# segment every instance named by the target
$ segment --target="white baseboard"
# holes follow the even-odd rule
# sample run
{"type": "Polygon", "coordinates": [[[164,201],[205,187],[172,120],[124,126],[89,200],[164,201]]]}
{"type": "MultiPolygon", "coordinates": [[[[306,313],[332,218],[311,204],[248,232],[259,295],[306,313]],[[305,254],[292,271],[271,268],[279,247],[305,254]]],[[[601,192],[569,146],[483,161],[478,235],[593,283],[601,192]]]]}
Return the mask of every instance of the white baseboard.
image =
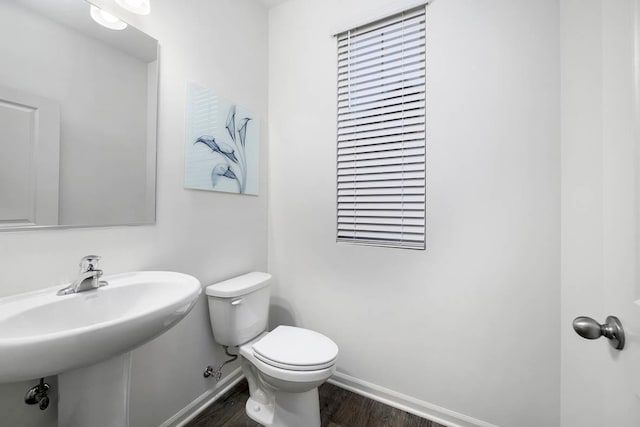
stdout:
{"type": "MultiPolygon", "coordinates": [[[[449,427],[498,427],[494,425],[447,409],[359,379],[337,371],[328,382],[339,387],[387,405],[430,420],[449,427]]],[[[206,391],[169,419],[159,427],[182,427],[197,416],[207,407],[240,382],[244,377],[240,368],[238,367],[213,388],[206,391]]]]}
{"type": "Polygon", "coordinates": [[[498,427],[494,425],[438,406],[359,379],[337,371],[328,382],[342,388],[371,399],[413,414],[433,421],[448,427],[498,427]]]}
{"type": "Polygon", "coordinates": [[[207,407],[223,395],[241,381],[244,377],[239,366],[214,387],[206,391],[166,421],[159,427],[182,427],[197,416],[207,407]]]}

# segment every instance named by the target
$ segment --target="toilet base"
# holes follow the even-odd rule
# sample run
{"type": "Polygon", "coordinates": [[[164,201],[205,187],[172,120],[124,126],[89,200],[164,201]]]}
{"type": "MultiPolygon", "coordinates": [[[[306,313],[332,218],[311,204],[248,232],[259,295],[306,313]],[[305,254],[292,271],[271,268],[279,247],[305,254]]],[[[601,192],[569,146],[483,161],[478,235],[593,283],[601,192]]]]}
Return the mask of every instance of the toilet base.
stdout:
{"type": "Polygon", "coordinates": [[[265,404],[259,402],[250,397],[247,401],[245,407],[246,414],[254,421],[264,426],[273,426],[274,412],[273,405],[265,404]]]}
{"type": "Polygon", "coordinates": [[[290,393],[279,391],[274,391],[274,404],[263,404],[249,397],[245,406],[247,415],[253,420],[266,427],[321,427],[318,389],[314,389],[300,393],[290,393]]]}

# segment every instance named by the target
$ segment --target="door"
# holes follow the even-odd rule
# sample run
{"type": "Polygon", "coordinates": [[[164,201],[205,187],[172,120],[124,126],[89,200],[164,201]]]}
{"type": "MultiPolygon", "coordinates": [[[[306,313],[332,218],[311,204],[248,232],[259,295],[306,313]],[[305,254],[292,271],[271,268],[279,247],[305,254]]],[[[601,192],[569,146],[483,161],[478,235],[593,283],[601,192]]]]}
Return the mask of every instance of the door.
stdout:
{"type": "Polygon", "coordinates": [[[640,277],[637,272],[640,241],[638,224],[640,220],[638,173],[638,67],[638,0],[561,0],[561,60],[562,164],[561,285],[561,426],[566,427],[640,427],[640,277]],[[608,315],[618,316],[627,336],[623,351],[613,349],[604,337],[590,342],[573,332],[572,321],[576,316],[589,316],[602,323],[608,315]]]}
{"type": "Polygon", "coordinates": [[[60,113],[58,104],[54,101],[8,87],[0,87],[0,163],[0,200],[4,201],[0,207],[0,225],[8,226],[51,225],[58,225],[60,113]]]}

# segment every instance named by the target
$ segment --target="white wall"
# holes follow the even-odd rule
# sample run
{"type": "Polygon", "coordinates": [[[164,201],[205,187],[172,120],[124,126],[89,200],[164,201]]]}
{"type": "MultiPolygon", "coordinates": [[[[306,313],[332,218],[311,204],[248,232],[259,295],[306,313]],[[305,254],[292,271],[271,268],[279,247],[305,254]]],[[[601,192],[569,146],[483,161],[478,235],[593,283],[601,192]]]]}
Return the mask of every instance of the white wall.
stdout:
{"type": "Polygon", "coordinates": [[[336,46],[332,33],[412,2],[385,0],[292,0],[270,10],[269,33],[270,194],[269,268],[276,278],[275,301],[280,307],[273,322],[288,321],[325,333],[340,346],[338,371],[499,427],[559,426],[559,223],[560,219],[559,8],[558,1],[492,0],[438,0],[428,7],[427,220],[427,251],[414,251],[335,244],[335,166],[336,46]]]}
{"type": "Polygon", "coordinates": [[[142,165],[146,165],[146,118],[148,65],[143,61],[21,6],[3,1],[0,17],[0,54],[4,60],[0,71],[0,85],[56,101],[60,107],[60,193],[59,198],[60,224],[122,224],[148,221],[145,208],[146,172],[142,165]],[[105,208],[105,200],[110,202],[105,208]]]}
{"type": "MultiPolygon", "coordinates": [[[[103,256],[102,266],[107,274],[134,270],[157,269],[185,272],[199,278],[204,285],[252,270],[266,269],[267,231],[267,143],[266,120],[262,120],[260,176],[260,196],[250,197],[183,189],[184,115],[186,81],[195,81],[255,112],[263,119],[267,117],[267,11],[254,0],[194,0],[187,2],[168,0],[153,0],[151,16],[129,19],[158,40],[161,45],[158,141],[158,179],[157,224],[153,226],[104,228],[0,233],[0,295],[9,295],[71,281],[76,276],[79,258],[93,252],[103,256]]],[[[134,352],[133,364],[131,426],[158,426],[214,384],[201,376],[204,366],[220,364],[223,354],[221,348],[214,344],[209,325],[205,296],[187,317],[171,331],[134,352]]],[[[55,425],[55,407],[43,413],[37,408],[23,405],[22,400],[27,388],[36,382],[0,385],[0,410],[3,425],[36,426],[55,425]]],[[[102,0],[106,7],[110,1],[102,0]]]]}

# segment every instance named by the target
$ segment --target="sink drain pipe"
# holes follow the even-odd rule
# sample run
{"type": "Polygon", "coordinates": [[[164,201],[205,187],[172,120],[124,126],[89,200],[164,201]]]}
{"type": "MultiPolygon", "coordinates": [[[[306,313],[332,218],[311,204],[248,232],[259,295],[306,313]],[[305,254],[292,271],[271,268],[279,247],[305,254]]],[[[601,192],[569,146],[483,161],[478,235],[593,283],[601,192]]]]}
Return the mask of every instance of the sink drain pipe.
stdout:
{"type": "Polygon", "coordinates": [[[48,394],[50,389],[50,385],[44,382],[44,378],[40,378],[39,384],[35,386],[28,390],[26,394],[24,399],[26,404],[31,405],[38,405],[41,410],[44,410],[48,408],[50,401],[48,394]]]}

